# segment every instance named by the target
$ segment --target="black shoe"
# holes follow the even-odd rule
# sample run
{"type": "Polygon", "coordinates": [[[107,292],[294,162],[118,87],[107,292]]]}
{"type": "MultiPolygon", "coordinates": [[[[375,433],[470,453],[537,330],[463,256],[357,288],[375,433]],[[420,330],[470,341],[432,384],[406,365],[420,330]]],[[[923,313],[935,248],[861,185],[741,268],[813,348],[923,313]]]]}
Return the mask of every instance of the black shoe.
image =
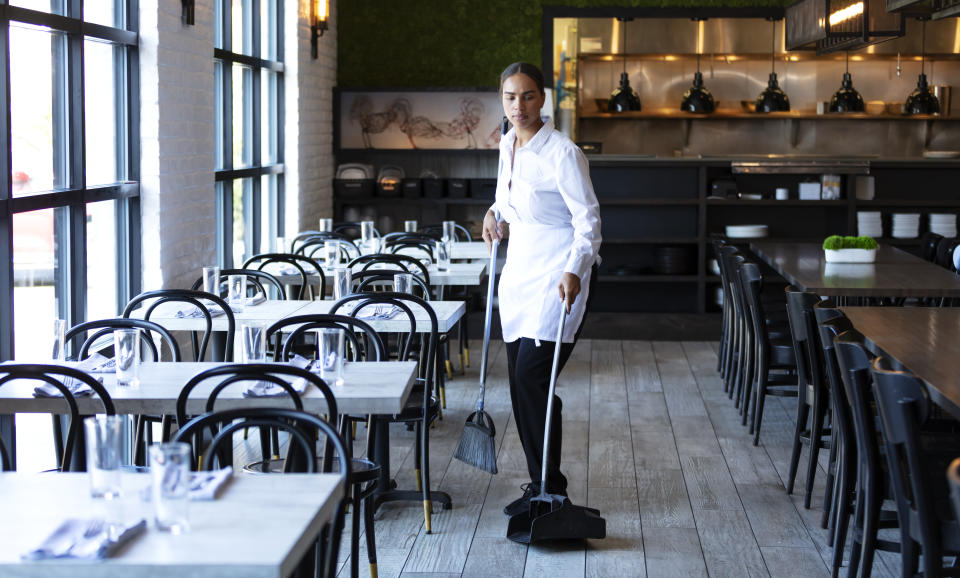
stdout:
{"type": "Polygon", "coordinates": [[[513,516],[528,510],[530,499],[540,494],[539,484],[531,482],[522,485],[521,488],[524,493],[521,497],[505,506],[503,510],[504,514],[508,516],[513,516]]]}

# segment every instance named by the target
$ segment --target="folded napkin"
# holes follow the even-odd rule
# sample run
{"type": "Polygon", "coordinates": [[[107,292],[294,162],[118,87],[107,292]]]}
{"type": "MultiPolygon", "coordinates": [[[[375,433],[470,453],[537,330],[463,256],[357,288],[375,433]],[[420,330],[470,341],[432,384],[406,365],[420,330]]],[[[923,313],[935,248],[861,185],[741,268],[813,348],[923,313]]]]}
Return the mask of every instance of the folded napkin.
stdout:
{"type": "Polygon", "coordinates": [[[291,264],[273,262],[266,266],[264,270],[269,273],[275,275],[299,275],[301,271],[291,264]]]}
{"type": "MultiPolygon", "coordinates": [[[[204,316],[201,310],[196,306],[189,304],[182,304],[184,305],[176,310],[175,317],[178,318],[203,318],[204,316]]],[[[211,302],[204,301],[203,303],[210,313],[211,317],[217,317],[223,315],[224,313],[221,307],[211,302]]]]}
{"type": "MultiPolygon", "coordinates": [[[[222,469],[210,471],[191,472],[190,477],[189,498],[193,501],[211,501],[216,499],[221,490],[232,478],[233,468],[229,466],[222,469]]],[[[152,499],[152,485],[148,485],[140,490],[140,498],[144,501],[148,501],[152,499]]],[[[150,468],[141,468],[148,473],[150,468]]]]}
{"type": "MultiPolygon", "coordinates": [[[[283,388],[276,384],[268,382],[260,381],[246,388],[242,395],[245,397],[282,397],[288,395],[287,391],[283,388]]],[[[288,364],[301,369],[308,369],[311,363],[311,361],[299,355],[294,355],[293,359],[288,362],[288,364]]],[[[306,380],[302,379],[297,379],[291,385],[294,390],[299,394],[304,392],[307,385],[306,380]]]]}
{"type": "Polygon", "coordinates": [[[403,311],[400,307],[388,304],[377,304],[370,306],[365,306],[356,317],[360,319],[381,320],[387,320],[392,318],[399,313],[403,311]]]}
{"type": "MultiPolygon", "coordinates": [[[[75,369],[88,373],[111,373],[115,372],[114,360],[97,353],[95,353],[74,366],[75,369]]],[[[93,389],[83,382],[73,378],[65,377],[63,383],[75,398],[93,395],[93,389]]],[[[60,390],[48,383],[44,383],[34,388],[34,397],[62,397],[60,390]]],[[[103,383],[102,378],[97,377],[97,382],[103,383]]]]}
{"type": "Polygon", "coordinates": [[[96,560],[106,558],[125,544],[146,530],[146,520],[140,519],[128,524],[111,524],[100,518],[70,518],[61,523],[38,547],[22,555],[22,558],[29,560],[56,559],[73,559],[96,560]]]}
{"type": "Polygon", "coordinates": [[[232,479],[233,468],[229,466],[222,469],[210,471],[195,472],[191,473],[189,494],[190,500],[197,501],[210,501],[215,500],[219,491],[228,481],[232,479]]]}

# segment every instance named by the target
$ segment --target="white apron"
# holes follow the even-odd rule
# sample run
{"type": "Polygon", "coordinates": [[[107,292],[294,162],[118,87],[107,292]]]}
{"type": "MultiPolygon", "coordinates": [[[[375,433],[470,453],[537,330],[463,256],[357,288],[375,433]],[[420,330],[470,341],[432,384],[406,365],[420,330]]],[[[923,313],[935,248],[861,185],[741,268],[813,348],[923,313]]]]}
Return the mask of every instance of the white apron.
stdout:
{"type": "MultiPolygon", "coordinates": [[[[555,341],[561,306],[558,287],[573,239],[574,230],[571,225],[549,225],[514,222],[510,224],[506,264],[501,274],[498,288],[500,317],[505,341],[510,342],[522,337],[548,341],[555,341]]],[[[565,323],[563,342],[571,344],[583,318],[589,290],[590,270],[580,281],[581,291],[577,297],[565,323]]]]}

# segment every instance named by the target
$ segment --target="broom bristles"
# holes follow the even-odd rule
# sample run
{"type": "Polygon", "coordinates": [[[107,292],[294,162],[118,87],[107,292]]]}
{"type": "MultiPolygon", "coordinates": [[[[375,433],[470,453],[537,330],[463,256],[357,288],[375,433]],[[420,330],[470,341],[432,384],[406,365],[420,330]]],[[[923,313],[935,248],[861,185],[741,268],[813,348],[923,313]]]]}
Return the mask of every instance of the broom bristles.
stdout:
{"type": "Polygon", "coordinates": [[[497,474],[496,456],[495,435],[489,429],[467,421],[453,457],[467,464],[492,474],[497,474]]]}

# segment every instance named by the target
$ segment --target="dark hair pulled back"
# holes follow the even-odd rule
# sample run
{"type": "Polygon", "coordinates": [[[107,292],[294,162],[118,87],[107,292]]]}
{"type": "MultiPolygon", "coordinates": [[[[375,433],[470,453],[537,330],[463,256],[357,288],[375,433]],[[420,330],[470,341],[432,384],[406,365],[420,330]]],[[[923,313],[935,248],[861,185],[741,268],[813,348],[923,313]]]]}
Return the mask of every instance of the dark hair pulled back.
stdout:
{"type": "Polygon", "coordinates": [[[502,92],[504,82],[510,77],[518,73],[526,75],[534,81],[540,93],[545,95],[544,82],[544,76],[540,69],[536,66],[532,64],[524,62],[516,62],[506,67],[501,75],[500,84],[500,92],[502,92]]]}

